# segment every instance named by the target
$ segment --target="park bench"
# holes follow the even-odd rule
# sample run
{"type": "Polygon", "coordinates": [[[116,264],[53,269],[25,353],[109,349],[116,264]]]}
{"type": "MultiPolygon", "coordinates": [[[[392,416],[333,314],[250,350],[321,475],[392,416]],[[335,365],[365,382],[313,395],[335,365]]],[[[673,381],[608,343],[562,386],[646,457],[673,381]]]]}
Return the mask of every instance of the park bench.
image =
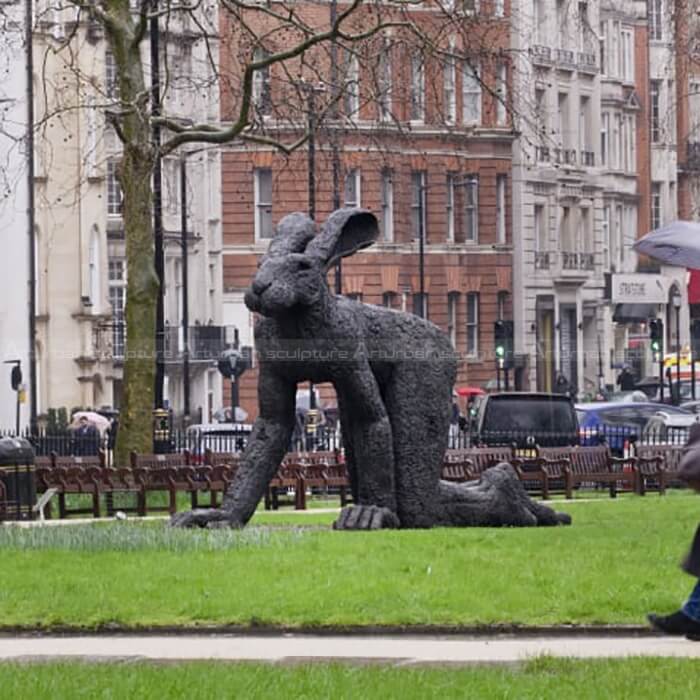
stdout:
{"type": "Polygon", "coordinates": [[[569,464],[563,467],[566,497],[570,499],[573,495],[574,488],[581,484],[591,483],[597,486],[605,484],[609,486],[611,497],[616,497],[619,483],[626,484],[631,491],[638,491],[636,461],[635,457],[613,457],[607,444],[598,446],[580,446],[572,447],[568,453],[569,464]]]}
{"type": "Polygon", "coordinates": [[[334,462],[326,465],[324,470],[326,486],[328,492],[337,490],[340,498],[341,507],[343,507],[349,502],[348,493],[350,489],[350,482],[345,463],[341,462],[334,462]]]}
{"type": "Polygon", "coordinates": [[[516,466],[522,461],[515,457],[512,446],[496,446],[494,447],[472,447],[463,452],[471,464],[470,474],[472,478],[477,479],[487,469],[504,462],[516,466]]]}
{"type": "Polygon", "coordinates": [[[524,458],[516,467],[519,477],[529,491],[540,490],[543,498],[547,500],[553,490],[566,491],[565,471],[570,465],[570,456],[573,446],[542,447],[536,445],[534,458],[524,458]]]}
{"type": "Polygon", "coordinates": [[[651,444],[646,445],[635,444],[635,455],[637,459],[638,481],[639,493],[643,495],[649,488],[658,488],[660,496],[664,494],[668,486],[675,482],[680,483],[677,478],[681,459],[683,455],[684,447],[679,445],[651,444]]]}
{"type": "Polygon", "coordinates": [[[113,516],[115,511],[114,500],[114,495],[135,495],[135,505],[121,505],[116,509],[127,513],[132,512],[142,517],[146,514],[145,494],[140,481],[137,477],[138,472],[127,467],[119,467],[115,468],[103,468],[102,473],[102,482],[106,497],[107,515],[113,516]]]}
{"type": "MultiPolygon", "coordinates": [[[[59,518],[63,519],[71,515],[92,514],[95,518],[100,518],[101,471],[104,464],[104,457],[103,453],[93,456],[58,456],[54,454],[51,456],[52,464],[49,471],[42,471],[42,481],[50,480],[47,487],[55,488],[58,500],[59,518]],[[91,499],[91,506],[77,505],[69,509],[67,497],[72,496],[89,495],[91,499]]],[[[47,517],[51,515],[50,508],[47,508],[47,517]]]]}
{"type": "Polygon", "coordinates": [[[473,462],[469,459],[469,450],[462,450],[456,449],[454,450],[447,450],[444,456],[441,472],[441,479],[447,481],[458,483],[464,482],[470,480],[472,472],[474,468],[473,462]]]}
{"type": "Polygon", "coordinates": [[[275,510],[280,507],[280,495],[293,495],[292,502],[296,510],[303,510],[305,507],[305,495],[303,487],[303,464],[298,463],[284,462],[278,469],[275,475],[269,483],[265,500],[265,508],[275,510]]]}

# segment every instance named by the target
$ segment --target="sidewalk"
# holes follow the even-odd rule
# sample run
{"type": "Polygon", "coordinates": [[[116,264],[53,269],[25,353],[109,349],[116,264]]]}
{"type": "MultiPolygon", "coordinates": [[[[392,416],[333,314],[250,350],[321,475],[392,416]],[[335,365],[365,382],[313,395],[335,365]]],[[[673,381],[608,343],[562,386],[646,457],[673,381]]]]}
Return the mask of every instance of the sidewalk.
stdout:
{"type": "Polygon", "coordinates": [[[211,660],[276,662],[307,662],[330,661],[379,662],[402,665],[435,664],[513,663],[541,655],[578,658],[611,658],[641,656],[700,658],[700,643],[666,637],[627,637],[615,638],[599,636],[521,638],[510,636],[495,636],[490,638],[462,637],[361,637],[288,635],[278,636],[179,635],[161,636],[118,636],[33,637],[0,637],[0,661],[15,660],[76,659],[105,660],[144,659],[158,661],[211,660]]]}

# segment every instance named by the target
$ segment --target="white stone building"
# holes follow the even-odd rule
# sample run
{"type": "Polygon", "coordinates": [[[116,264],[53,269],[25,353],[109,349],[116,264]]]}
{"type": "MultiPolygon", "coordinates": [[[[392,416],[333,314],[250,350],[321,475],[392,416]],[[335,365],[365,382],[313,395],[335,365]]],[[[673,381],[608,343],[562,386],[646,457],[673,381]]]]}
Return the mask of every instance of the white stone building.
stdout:
{"type": "MultiPolygon", "coordinates": [[[[685,270],[665,269],[643,279],[655,293],[632,304],[629,299],[612,295],[629,274],[638,273],[638,260],[631,247],[638,236],[675,217],[675,140],[671,129],[649,147],[649,123],[646,116],[649,71],[673,70],[671,34],[664,41],[646,40],[650,26],[646,2],[627,0],[570,3],[565,0],[529,0],[520,2],[512,36],[516,55],[515,92],[522,136],[514,149],[513,174],[514,232],[521,235],[514,249],[514,288],[524,292],[515,296],[516,350],[530,356],[529,388],[550,391],[561,372],[582,396],[595,394],[602,384],[613,384],[621,363],[630,361],[642,375],[653,371],[646,350],[646,319],[667,312],[671,291],[677,288],[685,300],[685,270]],[[667,302],[659,307],[656,295],[661,284],[667,302]]],[[[661,94],[673,86],[670,72],[658,78],[661,94]]]]}
{"type": "MultiPolygon", "coordinates": [[[[0,8],[0,244],[2,251],[0,260],[0,429],[14,429],[17,416],[17,393],[12,389],[10,381],[11,367],[6,361],[20,360],[25,386],[29,384],[30,311],[29,306],[30,249],[29,190],[26,140],[28,119],[27,96],[26,44],[24,39],[25,3],[1,3],[0,8]]],[[[30,416],[29,403],[25,402],[20,407],[20,428],[26,427],[30,416]]],[[[29,392],[22,392],[28,398],[29,392]]]]}
{"type": "MultiPolygon", "coordinates": [[[[120,188],[115,174],[121,147],[115,133],[106,126],[104,112],[117,98],[114,64],[99,25],[86,22],[72,36],[72,61],[67,63],[65,51],[48,55],[43,83],[48,86],[49,105],[37,104],[37,113],[48,116],[37,142],[37,204],[39,223],[39,359],[42,409],[79,406],[120,407],[125,343],[124,311],[127,275],[120,188]],[[78,102],[80,109],[66,110],[65,106],[78,102]]],[[[187,156],[187,235],[189,286],[191,420],[207,421],[220,404],[221,382],[214,363],[229,337],[222,324],[220,165],[219,149],[200,149],[187,156]]],[[[208,48],[189,27],[170,22],[167,33],[161,32],[162,74],[166,113],[197,121],[219,121],[219,92],[206,52],[218,49],[210,40],[208,48]]],[[[163,226],[165,245],[166,401],[177,417],[183,413],[182,332],[183,290],[180,199],[180,154],[163,160],[163,226]]],[[[74,15],[69,8],[49,14],[38,27],[35,55],[43,57],[48,47],[64,39],[74,15]]],[[[148,41],[142,48],[146,72],[150,71],[148,41]]],[[[218,17],[207,7],[207,21],[216,26],[218,17]]]]}

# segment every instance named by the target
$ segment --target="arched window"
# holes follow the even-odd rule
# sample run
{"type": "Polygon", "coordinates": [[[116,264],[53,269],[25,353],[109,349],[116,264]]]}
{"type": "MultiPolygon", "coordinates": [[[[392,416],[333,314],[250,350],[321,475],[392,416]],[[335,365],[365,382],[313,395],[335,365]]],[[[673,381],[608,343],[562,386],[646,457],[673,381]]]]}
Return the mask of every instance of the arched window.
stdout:
{"type": "Polygon", "coordinates": [[[89,248],[89,271],[88,282],[89,296],[93,313],[100,313],[100,307],[101,288],[100,267],[100,232],[96,225],[92,227],[89,248]]]}

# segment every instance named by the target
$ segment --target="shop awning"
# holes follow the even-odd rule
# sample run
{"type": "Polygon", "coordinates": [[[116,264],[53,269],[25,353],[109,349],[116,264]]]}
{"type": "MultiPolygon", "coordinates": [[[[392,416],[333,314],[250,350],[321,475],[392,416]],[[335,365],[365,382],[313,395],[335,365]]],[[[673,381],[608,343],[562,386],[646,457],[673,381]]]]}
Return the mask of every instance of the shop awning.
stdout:
{"type": "Polygon", "coordinates": [[[700,304],[700,270],[689,270],[690,276],[687,289],[688,297],[688,304],[700,304]]]}
{"type": "Polygon", "coordinates": [[[656,317],[657,313],[657,305],[653,304],[628,304],[625,303],[616,305],[613,315],[613,321],[619,323],[635,323],[646,322],[649,318],[656,317]]]}

